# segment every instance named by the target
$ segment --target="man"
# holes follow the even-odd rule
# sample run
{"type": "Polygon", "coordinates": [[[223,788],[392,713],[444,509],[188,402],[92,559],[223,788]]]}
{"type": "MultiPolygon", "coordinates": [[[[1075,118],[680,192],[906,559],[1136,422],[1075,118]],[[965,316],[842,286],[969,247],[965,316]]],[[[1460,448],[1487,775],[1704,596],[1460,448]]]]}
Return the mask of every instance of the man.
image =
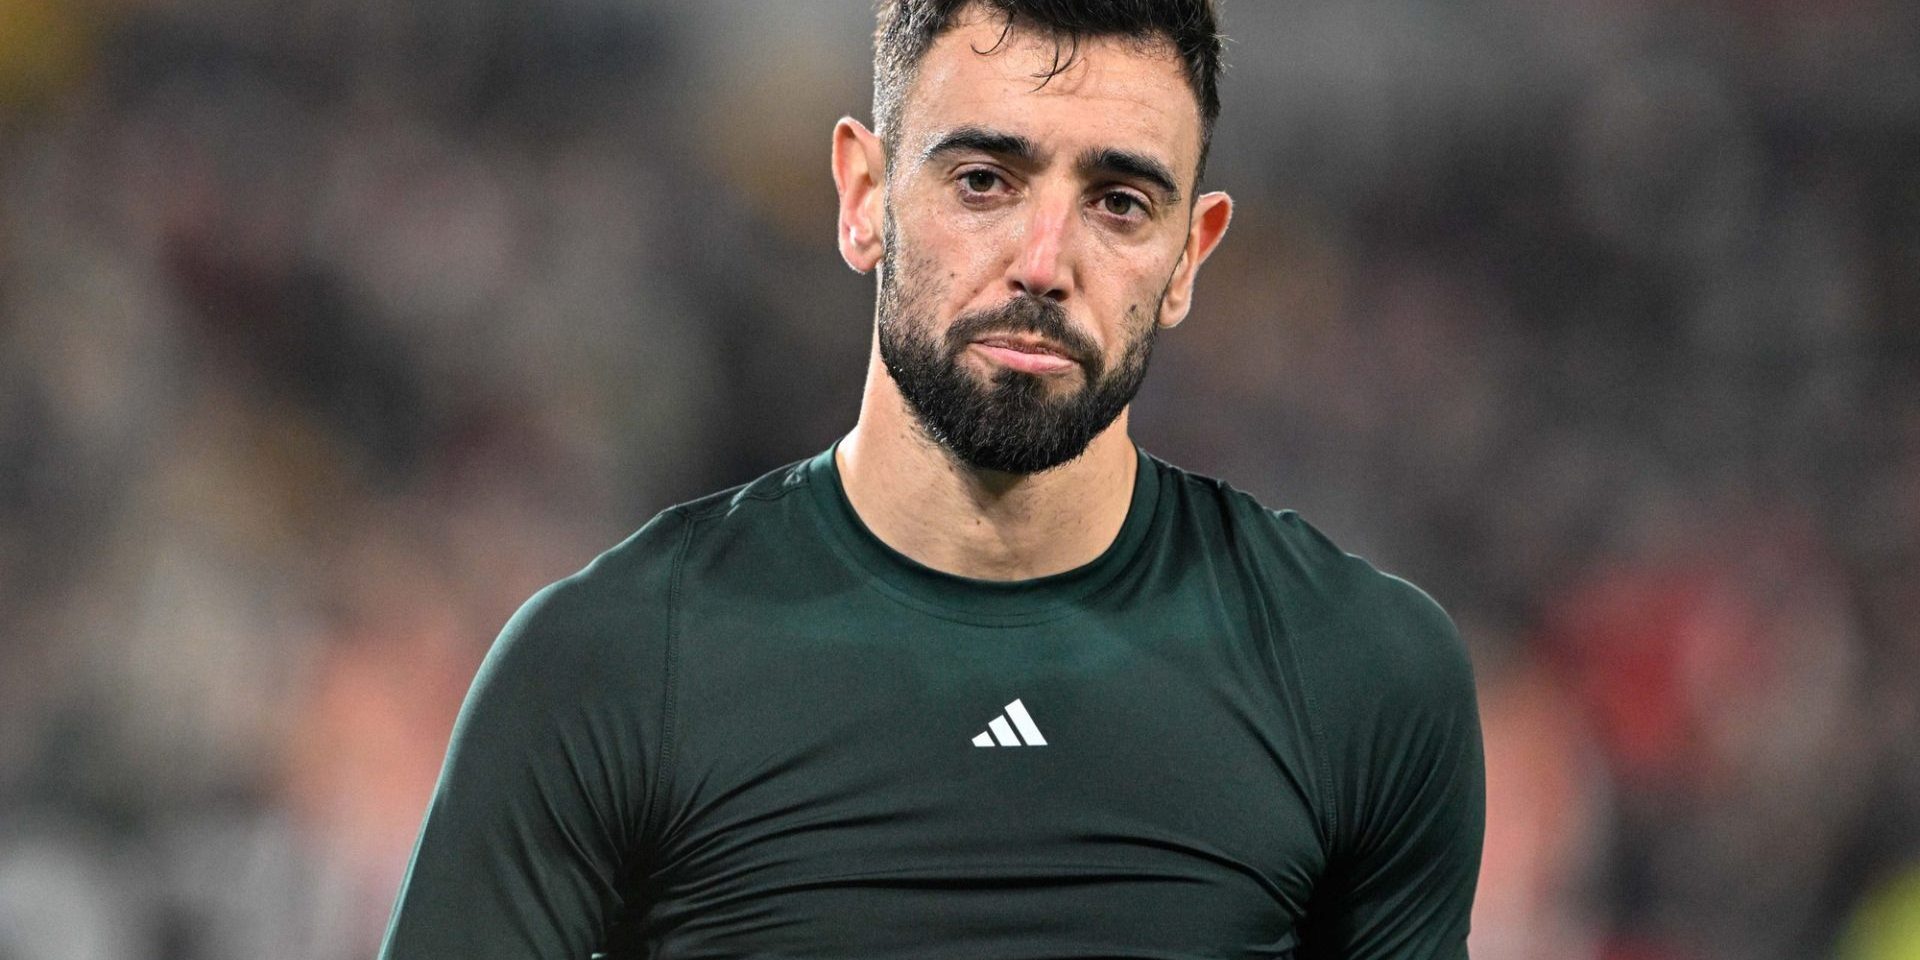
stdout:
{"type": "Polygon", "coordinates": [[[669,958],[1462,957],[1482,834],[1482,765],[1470,669],[1452,624],[1426,595],[1342,552],[1297,517],[1143,454],[1128,437],[1126,406],[1140,383],[1156,331],[1187,316],[1196,272],[1227,230],[1230,199],[1196,191],[1214,115],[1219,43],[1207,0],[889,1],[876,38],[876,133],[843,119],[832,137],[841,253],[857,271],[878,270],[875,334],[859,421],[833,448],[741,487],[670,509],[582,571],[538,594],[507,626],[470,691],[387,936],[388,958],[669,958]]]}

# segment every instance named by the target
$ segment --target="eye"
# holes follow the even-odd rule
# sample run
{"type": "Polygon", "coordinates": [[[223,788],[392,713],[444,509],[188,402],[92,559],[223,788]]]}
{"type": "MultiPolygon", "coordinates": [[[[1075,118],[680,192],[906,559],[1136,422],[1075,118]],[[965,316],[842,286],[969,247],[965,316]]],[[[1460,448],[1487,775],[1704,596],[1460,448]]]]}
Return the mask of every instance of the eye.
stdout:
{"type": "Polygon", "coordinates": [[[1116,190],[1104,194],[1100,201],[1102,209],[1107,213],[1122,218],[1130,217],[1137,213],[1143,213],[1145,205],[1138,197],[1130,193],[1116,190]]]}
{"type": "Polygon", "coordinates": [[[974,168],[961,174],[959,180],[966,192],[974,194],[985,194],[991,192],[1001,181],[999,175],[990,170],[982,168],[974,168]]]}

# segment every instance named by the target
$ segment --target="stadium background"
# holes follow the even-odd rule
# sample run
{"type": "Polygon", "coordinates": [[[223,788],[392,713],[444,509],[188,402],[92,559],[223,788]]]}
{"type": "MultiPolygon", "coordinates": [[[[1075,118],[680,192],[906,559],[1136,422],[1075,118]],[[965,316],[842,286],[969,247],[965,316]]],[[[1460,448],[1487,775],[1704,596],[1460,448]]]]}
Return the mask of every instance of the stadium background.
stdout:
{"type": "MultiPolygon", "coordinates": [[[[852,423],[870,322],[871,284],[836,259],[826,154],[833,119],[867,112],[869,7],[862,1],[686,0],[0,0],[0,959],[364,958],[376,944],[463,689],[491,637],[518,603],[668,505],[812,453],[852,423]]],[[[1148,450],[1302,512],[1348,547],[1428,587],[1459,619],[1478,663],[1489,758],[1489,832],[1473,942],[1478,960],[1913,960],[1920,951],[1920,6],[1889,0],[1228,0],[1226,105],[1210,180],[1240,201],[1230,238],[1202,275],[1195,316],[1163,341],[1135,419],[1148,450]]]]}

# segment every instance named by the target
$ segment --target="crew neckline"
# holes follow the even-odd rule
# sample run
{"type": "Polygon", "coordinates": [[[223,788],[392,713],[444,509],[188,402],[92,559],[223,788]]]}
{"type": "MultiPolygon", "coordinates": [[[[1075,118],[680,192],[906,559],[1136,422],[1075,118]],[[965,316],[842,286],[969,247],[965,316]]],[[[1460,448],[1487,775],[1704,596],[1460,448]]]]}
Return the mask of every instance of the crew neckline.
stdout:
{"type": "Polygon", "coordinates": [[[1098,556],[1076,568],[1040,577],[1009,581],[974,578],[941,571],[916,561],[883,542],[866,524],[847,498],[835,457],[841,440],[837,441],[808,461],[804,472],[827,540],[841,558],[864,573],[874,587],[898,601],[943,618],[973,624],[995,626],[1029,624],[1063,617],[1083,609],[1082,603],[1113,582],[1134,561],[1157,518],[1161,483],[1157,462],[1134,443],[1137,468],[1127,514],[1116,537],[1098,556]]]}

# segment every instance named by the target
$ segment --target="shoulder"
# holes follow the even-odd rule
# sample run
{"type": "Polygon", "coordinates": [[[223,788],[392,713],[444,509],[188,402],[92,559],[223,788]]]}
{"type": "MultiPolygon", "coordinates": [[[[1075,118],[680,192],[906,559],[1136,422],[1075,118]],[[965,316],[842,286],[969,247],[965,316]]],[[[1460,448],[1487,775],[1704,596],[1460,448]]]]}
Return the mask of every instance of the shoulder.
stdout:
{"type": "Polygon", "coordinates": [[[1221,517],[1225,544],[1248,575],[1268,617],[1268,633],[1288,686],[1297,695],[1318,756],[1315,766],[1330,840],[1343,855],[1375,849],[1397,835],[1390,826],[1416,814],[1436,796],[1448,797],[1463,838],[1471,835],[1482,761],[1476,694],[1469,652],[1452,620],[1428,592],[1344,549],[1295,511],[1271,509],[1223,482],[1189,476],[1181,481],[1190,495],[1209,508],[1198,512],[1202,524],[1209,513],[1221,517]]]}
{"type": "Polygon", "coordinates": [[[1472,671],[1465,644],[1450,617],[1427,592],[1344,548],[1294,510],[1269,508],[1248,493],[1219,480],[1165,464],[1162,469],[1185,503],[1182,514],[1211,529],[1204,532],[1218,537],[1218,548],[1232,552],[1270,607],[1278,642],[1286,645],[1322,701],[1335,702],[1472,699],[1472,671]]]}
{"type": "Polygon", "coordinates": [[[776,511],[769,506],[799,488],[804,481],[804,460],[769,472],[751,481],[663,509],[621,542],[597,556],[582,569],[543,588],[524,604],[504,630],[502,641],[540,647],[545,655],[605,656],[608,642],[630,648],[670,639],[687,554],[700,542],[711,548],[713,539],[762,524],[776,511]]]}
{"type": "Polygon", "coordinates": [[[501,630],[476,677],[476,686],[511,684],[515,688],[551,690],[558,696],[585,694],[613,682],[643,677],[655,671],[670,637],[673,570],[688,526],[686,516],[676,508],[661,512],[620,543],[597,556],[581,570],[545,586],[527,599],[501,630]]]}
{"type": "Polygon", "coordinates": [[[808,458],[783,465],[746,482],[671,507],[666,513],[679,515],[689,522],[703,525],[715,521],[749,523],[760,518],[761,512],[802,489],[809,479],[808,467],[814,458],[808,458]]]}

